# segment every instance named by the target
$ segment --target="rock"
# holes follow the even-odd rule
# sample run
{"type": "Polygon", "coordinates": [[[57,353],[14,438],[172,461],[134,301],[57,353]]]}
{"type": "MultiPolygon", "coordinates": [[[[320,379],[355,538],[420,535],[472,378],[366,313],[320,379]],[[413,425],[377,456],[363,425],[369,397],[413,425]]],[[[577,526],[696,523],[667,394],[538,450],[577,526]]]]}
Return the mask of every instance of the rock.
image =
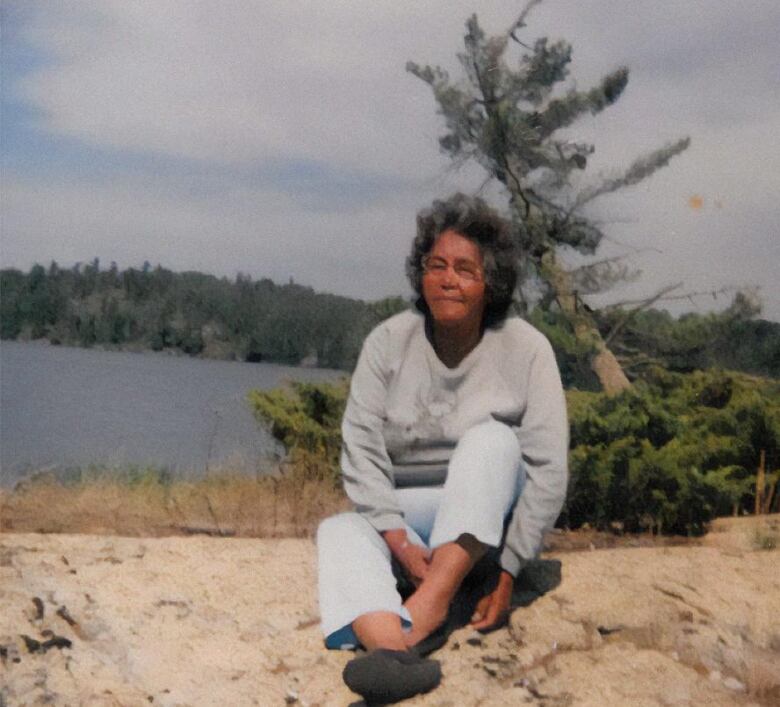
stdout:
{"type": "Polygon", "coordinates": [[[511,618],[511,634],[521,647],[532,648],[540,655],[547,653],[554,649],[559,650],[585,650],[601,644],[602,640],[598,630],[592,625],[574,616],[564,616],[560,606],[552,599],[545,598],[528,607],[515,611],[511,618]]]}
{"type": "MultiPolygon", "coordinates": [[[[13,566],[0,565],[0,654],[4,701],[8,704],[150,704],[238,704],[277,704],[344,705],[355,699],[339,676],[353,653],[324,650],[321,632],[311,622],[317,614],[316,549],[311,540],[199,537],[146,538],[140,558],[136,538],[5,533],[0,542],[0,552],[13,566]],[[40,622],[31,624],[34,596],[40,597],[47,610],[40,622]],[[53,646],[44,654],[43,644],[56,638],[74,641],[71,649],[53,646]],[[125,559],[122,566],[98,559],[108,556],[125,559]],[[38,643],[29,652],[20,635],[38,643]]],[[[735,702],[770,704],[780,695],[777,660],[780,645],[780,582],[776,576],[780,551],[746,551],[741,558],[712,547],[671,547],[564,552],[531,569],[517,585],[535,599],[512,612],[507,628],[480,635],[467,626],[454,631],[448,649],[439,652],[444,680],[432,695],[411,700],[408,707],[427,705],[514,707],[525,704],[588,707],[611,705],[734,707],[735,702]],[[723,675],[734,679],[731,690],[724,686],[723,675]]]]}

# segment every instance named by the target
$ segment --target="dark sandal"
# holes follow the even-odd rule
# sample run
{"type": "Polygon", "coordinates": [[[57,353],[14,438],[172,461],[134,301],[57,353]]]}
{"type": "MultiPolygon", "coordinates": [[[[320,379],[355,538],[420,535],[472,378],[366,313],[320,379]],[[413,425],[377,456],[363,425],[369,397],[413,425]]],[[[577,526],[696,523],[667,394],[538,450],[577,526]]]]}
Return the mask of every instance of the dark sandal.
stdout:
{"type": "Polygon", "coordinates": [[[350,689],[360,695],[369,704],[387,704],[397,702],[431,690],[440,684],[441,676],[441,667],[438,661],[421,657],[416,652],[385,649],[376,649],[364,655],[354,658],[347,663],[343,672],[343,680],[350,689]]]}

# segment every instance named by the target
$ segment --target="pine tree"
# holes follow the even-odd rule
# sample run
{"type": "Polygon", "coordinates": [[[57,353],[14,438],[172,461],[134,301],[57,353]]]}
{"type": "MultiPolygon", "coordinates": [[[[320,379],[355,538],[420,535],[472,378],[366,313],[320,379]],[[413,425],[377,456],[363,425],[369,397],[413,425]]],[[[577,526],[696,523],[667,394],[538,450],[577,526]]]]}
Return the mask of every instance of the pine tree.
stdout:
{"type": "Polygon", "coordinates": [[[595,199],[644,180],[688,147],[689,139],[685,137],[637,159],[620,175],[604,178],[576,191],[572,174],[586,169],[595,146],[561,138],[558,133],[586,114],[597,114],[619,99],[628,82],[628,68],[622,67],[604,77],[596,86],[586,91],[573,90],[555,91],[568,77],[573,48],[566,42],[540,38],[529,48],[517,37],[525,27],[527,14],[540,0],[531,0],[505,34],[487,38],[474,15],[466,22],[465,51],[457,55],[466,79],[454,82],[444,69],[407,62],[407,70],[430,85],[447,130],[439,139],[441,149],[457,164],[473,159],[504,186],[520,250],[525,282],[533,281],[543,290],[542,303],[550,307],[555,302],[568,320],[578,341],[593,352],[590,364],[605,391],[611,394],[631,386],[619,363],[604,342],[592,317],[577,296],[577,281],[586,280],[606,286],[625,273],[618,263],[608,260],[574,272],[564,269],[559,254],[567,248],[589,256],[597,251],[604,234],[598,226],[583,215],[583,208],[595,199]],[[526,48],[516,69],[508,66],[507,57],[510,41],[526,48]]]}

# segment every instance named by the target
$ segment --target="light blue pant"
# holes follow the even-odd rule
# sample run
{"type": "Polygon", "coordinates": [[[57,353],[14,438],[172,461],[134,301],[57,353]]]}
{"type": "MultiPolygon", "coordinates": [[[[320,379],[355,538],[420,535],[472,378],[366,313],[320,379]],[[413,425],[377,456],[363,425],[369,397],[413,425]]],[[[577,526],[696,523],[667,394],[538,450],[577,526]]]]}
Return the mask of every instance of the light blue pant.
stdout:
{"type": "MultiPolygon", "coordinates": [[[[522,491],[525,475],[522,469],[520,447],[515,433],[504,424],[492,420],[472,427],[461,437],[450,459],[444,486],[395,489],[395,493],[403,514],[409,541],[434,549],[468,532],[487,546],[498,547],[502,540],[504,522],[522,491]]],[[[384,611],[398,614],[405,628],[411,627],[412,621],[398,593],[391,565],[391,554],[382,537],[365,518],[351,511],[325,519],[318,529],[317,540],[319,560],[319,597],[322,628],[328,648],[354,648],[358,643],[350,625],[355,619],[369,612],[384,611]]]]}

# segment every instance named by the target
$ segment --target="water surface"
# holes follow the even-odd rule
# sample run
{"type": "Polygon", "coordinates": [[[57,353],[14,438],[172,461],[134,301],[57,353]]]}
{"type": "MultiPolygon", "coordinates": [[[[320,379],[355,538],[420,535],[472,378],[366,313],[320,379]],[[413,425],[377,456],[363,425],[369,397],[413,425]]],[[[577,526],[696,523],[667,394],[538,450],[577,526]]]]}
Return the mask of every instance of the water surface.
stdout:
{"type": "Polygon", "coordinates": [[[282,451],[280,446],[255,420],[245,399],[250,388],[270,389],[290,380],[333,380],[344,374],[336,371],[288,367],[274,364],[214,361],[152,353],[115,352],[7,341],[0,343],[0,485],[10,486],[32,470],[56,470],[93,464],[118,468],[148,465],[167,468],[176,472],[197,474],[227,466],[244,472],[268,471],[270,458],[282,451]]]}

